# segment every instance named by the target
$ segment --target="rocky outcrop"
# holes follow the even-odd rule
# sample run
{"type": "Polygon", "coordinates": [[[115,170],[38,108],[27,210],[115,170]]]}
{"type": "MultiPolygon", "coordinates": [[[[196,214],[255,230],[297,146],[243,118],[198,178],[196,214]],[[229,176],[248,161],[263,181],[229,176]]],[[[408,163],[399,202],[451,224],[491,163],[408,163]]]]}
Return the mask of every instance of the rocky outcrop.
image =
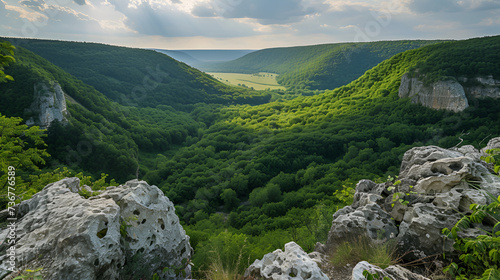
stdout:
{"type": "Polygon", "coordinates": [[[464,87],[465,93],[471,96],[478,98],[484,98],[488,97],[493,98],[500,98],[500,81],[495,79],[491,76],[477,77],[473,78],[473,79],[462,77],[458,79],[460,83],[465,84],[471,83],[476,85],[464,87]]]}
{"type": "Polygon", "coordinates": [[[418,274],[416,274],[398,265],[390,266],[383,270],[379,267],[371,264],[365,261],[362,261],[355,266],[352,272],[352,280],[364,280],[368,279],[362,274],[365,270],[373,274],[377,274],[381,277],[387,277],[392,280],[429,280],[429,279],[418,274]]]}
{"type": "Polygon", "coordinates": [[[500,81],[496,80],[491,76],[469,78],[461,77],[457,79],[450,78],[445,80],[435,82],[429,85],[425,85],[417,76],[410,78],[409,73],[402,75],[399,91],[399,98],[410,98],[412,103],[420,104],[426,107],[436,109],[443,109],[455,112],[460,112],[464,110],[470,105],[466,95],[478,98],[500,98],[500,81]]]}
{"type": "MultiPolygon", "coordinates": [[[[486,163],[480,160],[483,153],[470,145],[450,150],[432,146],[413,148],[404,154],[398,181],[379,184],[366,180],[359,181],[352,205],[339,210],[334,216],[326,247],[333,248],[347,237],[359,234],[364,234],[377,241],[396,240],[398,250],[406,260],[414,260],[445,252],[453,252],[452,241],[443,239],[442,228],[452,228],[462,216],[470,212],[469,206],[474,203],[487,204],[492,198],[500,196],[500,178],[491,173],[486,163]]],[[[487,149],[500,146],[500,137],[489,141],[487,149]]],[[[473,236],[479,233],[478,229],[471,228],[459,234],[473,236]]],[[[481,224],[482,229],[491,229],[494,224],[481,224]]]]}
{"type": "Polygon", "coordinates": [[[48,85],[45,83],[37,83],[34,87],[34,100],[30,107],[25,110],[27,114],[32,116],[25,123],[30,126],[35,125],[39,126],[44,129],[50,127],[51,123],[56,120],[62,123],[66,123],[70,113],[67,111],[65,95],[60,85],[56,82],[52,82],[48,85]]]}
{"type": "MultiPolygon", "coordinates": [[[[43,267],[44,279],[62,280],[71,279],[123,279],[124,273],[128,277],[142,273],[148,280],[155,271],[161,273],[162,268],[182,266],[182,260],[190,258],[192,251],[188,237],[180,224],[172,202],[155,186],[150,186],[146,182],[134,180],[117,187],[110,187],[98,195],[86,199],[77,192],[81,191],[79,178],[68,178],[49,185],[30,199],[21,203],[17,209],[19,217],[16,223],[16,256],[18,264],[30,269],[43,267]]],[[[5,243],[0,248],[0,279],[9,273],[5,243]]],[[[175,275],[170,275],[172,279],[176,279],[175,275]]]]}
{"type": "Polygon", "coordinates": [[[399,92],[399,98],[410,98],[412,103],[422,104],[423,106],[435,109],[443,109],[456,112],[462,111],[469,106],[468,101],[463,88],[461,84],[454,80],[439,81],[427,86],[421,81],[417,77],[411,78],[406,74],[402,76],[399,92]]]}
{"type": "Polygon", "coordinates": [[[327,280],[329,279],[320,269],[317,264],[299,245],[294,242],[285,244],[285,252],[279,249],[265,255],[262,260],[255,260],[253,264],[247,269],[244,275],[245,279],[280,280],[327,280]]]}

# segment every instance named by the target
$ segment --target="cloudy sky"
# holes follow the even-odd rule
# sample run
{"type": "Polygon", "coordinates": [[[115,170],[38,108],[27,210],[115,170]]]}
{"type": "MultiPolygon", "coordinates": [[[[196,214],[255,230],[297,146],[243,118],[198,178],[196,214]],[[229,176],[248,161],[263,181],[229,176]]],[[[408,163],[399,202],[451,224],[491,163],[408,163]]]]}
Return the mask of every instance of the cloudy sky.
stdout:
{"type": "Polygon", "coordinates": [[[0,0],[0,36],[7,36],[96,42],[135,47],[174,49],[257,49],[281,46],[306,45],[323,43],[372,41],[402,39],[459,39],[500,34],[500,0],[272,0],[0,0]]]}

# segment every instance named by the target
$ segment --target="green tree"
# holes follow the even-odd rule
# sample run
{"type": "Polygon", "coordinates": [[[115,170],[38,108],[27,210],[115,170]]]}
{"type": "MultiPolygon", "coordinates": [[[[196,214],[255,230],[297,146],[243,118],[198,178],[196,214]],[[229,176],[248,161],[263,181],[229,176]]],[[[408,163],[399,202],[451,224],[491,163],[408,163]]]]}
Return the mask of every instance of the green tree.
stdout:
{"type": "Polygon", "coordinates": [[[4,42],[0,42],[0,84],[1,82],[5,82],[8,80],[14,80],[13,77],[4,73],[4,67],[9,65],[11,63],[15,63],[14,52],[15,47],[9,42],[5,41],[4,42]]]}
{"type": "Polygon", "coordinates": [[[237,207],[240,201],[238,200],[236,192],[232,189],[225,189],[220,196],[224,203],[225,210],[228,212],[232,210],[237,207]]]}
{"type": "MultiPolygon", "coordinates": [[[[39,171],[41,166],[45,164],[44,158],[49,156],[45,149],[46,145],[43,140],[43,131],[37,126],[29,127],[20,123],[23,119],[14,117],[10,118],[0,115],[0,186],[2,194],[6,194],[8,181],[11,187],[15,187],[17,195],[21,195],[23,191],[27,191],[22,179],[19,175],[31,171],[39,171]]],[[[5,203],[5,200],[0,203],[5,203]]]]}

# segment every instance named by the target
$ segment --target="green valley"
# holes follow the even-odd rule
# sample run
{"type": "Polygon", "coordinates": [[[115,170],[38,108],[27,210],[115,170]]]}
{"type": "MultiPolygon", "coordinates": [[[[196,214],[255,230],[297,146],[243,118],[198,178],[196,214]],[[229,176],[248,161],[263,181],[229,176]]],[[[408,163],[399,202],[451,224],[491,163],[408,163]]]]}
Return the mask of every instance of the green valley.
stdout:
{"type": "Polygon", "coordinates": [[[272,73],[267,73],[263,72],[250,74],[230,73],[209,73],[208,74],[214,77],[222,82],[235,86],[239,86],[259,90],[274,90],[276,89],[281,90],[285,90],[285,87],[279,85],[276,80],[279,75],[272,73]]]}
{"type": "MultiPolygon", "coordinates": [[[[69,113],[68,124],[55,122],[45,131],[48,155],[37,171],[26,170],[22,175],[26,183],[32,174],[57,173],[54,169],[63,168],[109,182],[113,179],[120,183],[137,178],[157,186],[175,205],[175,211],[188,235],[193,249],[194,276],[201,279],[214,264],[212,254],[216,250],[241,274],[253,261],[293,240],[307,251],[313,250],[316,243],[327,241],[333,213],[352,202],[356,181],[363,179],[384,182],[398,174],[403,153],[414,146],[433,145],[449,148],[461,143],[480,147],[488,140],[500,134],[500,99],[468,97],[471,106],[462,112],[429,109],[397,96],[404,73],[425,77],[427,83],[438,80],[487,75],[499,80],[500,36],[455,41],[393,41],[366,43],[351,43],[270,49],[254,52],[232,62],[213,64],[205,70],[229,72],[207,74],[156,52],[97,44],[39,40],[14,39],[16,62],[4,68],[15,80],[0,84],[1,116],[28,118],[32,116],[24,110],[33,102],[33,85],[58,81],[65,93],[69,113]],[[294,99],[271,102],[271,97],[288,94],[294,99]],[[246,88],[223,84],[245,84],[246,88]]],[[[40,190],[43,186],[34,180],[30,188],[40,190]]]]}

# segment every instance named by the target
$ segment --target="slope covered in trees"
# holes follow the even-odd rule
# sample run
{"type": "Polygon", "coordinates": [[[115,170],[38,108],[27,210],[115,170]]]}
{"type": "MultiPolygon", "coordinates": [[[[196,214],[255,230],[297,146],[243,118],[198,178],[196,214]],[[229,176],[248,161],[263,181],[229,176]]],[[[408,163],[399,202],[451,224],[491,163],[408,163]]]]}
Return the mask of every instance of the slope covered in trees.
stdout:
{"type": "Polygon", "coordinates": [[[380,42],[358,43],[346,43],[267,49],[254,52],[236,60],[224,63],[202,66],[201,69],[211,72],[227,72],[246,73],[271,72],[279,74],[278,82],[291,89],[305,89],[314,90],[333,89],[347,84],[361,76],[364,72],[386,59],[398,53],[408,50],[439,42],[440,41],[382,41],[380,42]]]}
{"type": "MultiPolygon", "coordinates": [[[[471,100],[472,106],[462,113],[431,110],[397,97],[402,74],[433,57],[432,48],[458,55],[454,50],[463,43],[472,48],[492,44],[496,46],[484,51],[492,52],[500,46],[495,38],[481,38],[426,47],[401,53],[381,63],[348,85],[313,97],[304,97],[285,102],[277,102],[256,106],[234,106],[221,109],[221,120],[206,130],[198,142],[177,152],[172,158],[160,160],[158,170],[146,174],[145,179],[158,185],[177,205],[178,214],[189,224],[188,229],[194,233],[195,238],[208,239],[207,228],[217,228],[216,224],[221,224],[239,233],[255,237],[267,236],[273,240],[294,240],[309,250],[325,237],[322,228],[328,225],[329,211],[335,211],[335,205],[342,204],[349,187],[360,179],[384,180],[389,175],[397,175],[401,157],[405,151],[414,146],[437,145],[449,148],[461,142],[458,137],[465,133],[463,144],[477,145],[500,133],[500,100],[471,100]],[[227,222],[217,220],[219,210],[226,213],[227,222]]],[[[455,63],[456,58],[443,63],[443,68],[455,63]]],[[[478,57],[478,62],[482,62],[490,56],[478,57]]]]}
{"type": "Polygon", "coordinates": [[[112,100],[124,105],[130,105],[142,107],[154,107],[160,104],[167,105],[179,108],[198,103],[237,104],[261,104],[269,101],[271,94],[264,92],[259,92],[241,88],[235,89],[219,82],[213,78],[187,65],[155,51],[112,46],[103,44],[27,39],[5,39],[12,41],[15,45],[23,47],[34,52],[73,75],[85,83],[92,86],[112,100]]]}
{"type": "Polygon", "coordinates": [[[430,83],[447,77],[458,78],[462,77],[473,78],[479,76],[483,76],[492,75],[496,80],[500,79],[500,52],[497,51],[500,44],[500,36],[494,36],[480,39],[462,41],[459,43],[449,42],[420,49],[416,53],[421,57],[426,57],[422,59],[409,71],[414,75],[421,73],[425,82],[430,83]]]}
{"type": "Polygon", "coordinates": [[[88,171],[95,174],[108,173],[114,178],[121,181],[134,178],[140,161],[140,153],[166,152],[174,146],[182,144],[189,135],[197,135],[197,130],[211,122],[210,105],[205,105],[205,111],[198,109],[189,113],[176,110],[170,106],[159,105],[154,108],[140,108],[121,105],[110,100],[101,93],[43,58],[21,47],[17,47],[15,54],[16,62],[5,68],[6,72],[15,77],[13,81],[0,85],[0,94],[4,102],[0,102],[0,112],[8,117],[15,116],[26,119],[31,115],[27,115],[24,109],[30,106],[33,100],[34,85],[43,82],[57,81],[61,86],[63,90],[73,101],[68,101],[68,109],[71,115],[69,124],[65,126],[57,123],[53,124],[48,131],[49,152],[53,155],[53,166],[65,165],[75,169],[88,171]],[[195,121],[196,116],[201,111],[206,113],[195,121]]]}

